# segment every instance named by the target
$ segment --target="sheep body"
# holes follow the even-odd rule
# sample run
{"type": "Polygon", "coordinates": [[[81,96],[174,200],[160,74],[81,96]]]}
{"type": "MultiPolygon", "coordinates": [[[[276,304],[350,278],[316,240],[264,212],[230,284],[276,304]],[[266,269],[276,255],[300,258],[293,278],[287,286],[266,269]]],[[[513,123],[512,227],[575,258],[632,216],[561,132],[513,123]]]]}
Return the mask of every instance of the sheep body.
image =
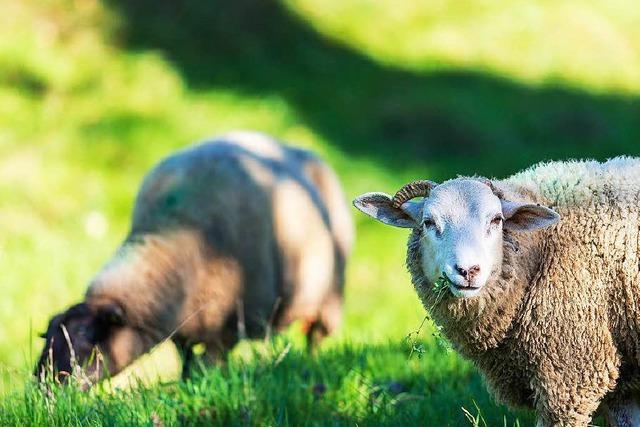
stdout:
{"type": "Polygon", "coordinates": [[[87,291],[85,302],[91,307],[115,303],[123,309],[127,321],[101,347],[108,357],[112,373],[117,372],[160,340],[171,337],[183,350],[195,343],[204,343],[208,357],[215,359],[243,336],[255,337],[264,335],[269,328],[280,329],[298,318],[304,321],[309,333],[320,337],[334,331],[340,323],[344,270],[352,239],[352,224],[339,183],[329,167],[308,151],[284,146],[264,135],[248,132],[237,132],[181,151],[165,159],[146,176],[137,197],[129,235],[113,257],[94,278],[87,291]]]}
{"type": "Polygon", "coordinates": [[[414,229],[408,241],[407,264],[416,290],[422,301],[457,350],[476,364],[499,400],[511,405],[536,408],[542,425],[585,425],[602,402],[614,402],[626,399],[640,372],[640,198],[640,159],[621,157],[602,163],[591,161],[557,162],[538,165],[504,180],[493,181],[494,191],[502,199],[545,204],[554,208],[563,219],[556,226],[531,233],[504,231],[502,271],[495,282],[475,298],[455,298],[449,294],[440,299],[422,272],[421,229],[414,229]]]}

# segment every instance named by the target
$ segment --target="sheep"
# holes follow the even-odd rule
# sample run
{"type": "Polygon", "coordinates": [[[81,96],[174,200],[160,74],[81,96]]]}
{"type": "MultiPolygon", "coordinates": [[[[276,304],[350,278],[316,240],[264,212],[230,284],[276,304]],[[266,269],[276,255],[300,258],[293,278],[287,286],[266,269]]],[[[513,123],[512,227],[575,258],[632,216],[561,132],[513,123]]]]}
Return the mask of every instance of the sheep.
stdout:
{"type": "Polygon", "coordinates": [[[366,193],[353,200],[355,207],[384,224],[412,229],[408,242],[406,262],[414,287],[424,306],[456,350],[476,365],[496,398],[507,405],[535,409],[539,426],[586,426],[594,414],[602,411],[612,426],[640,426],[640,409],[635,396],[640,376],[640,158],[618,157],[602,163],[591,161],[573,161],[542,163],[502,180],[491,180],[480,177],[460,177],[438,184],[423,179],[406,185],[392,197],[382,193],[366,193]]]}
{"type": "Polygon", "coordinates": [[[206,361],[223,360],[226,352],[242,337],[257,338],[301,319],[310,348],[338,328],[341,320],[345,267],[353,238],[352,220],[338,179],[330,167],[309,151],[285,146],[263,134],[239,131],[182,150],[164,159],[145,177],[136,199],[130,232],[112,257],[91,281],[83,301],[51,319],[45,335],[46,342],[34,373],[41,379],[53,372],[63,380],[77,366],[85,366],[84,375],[90,385],[107,375],[114,375],[161,341],[171,338],[183,355],[183,376],[188,376],[193,344],[204,343],[206,361]]]}

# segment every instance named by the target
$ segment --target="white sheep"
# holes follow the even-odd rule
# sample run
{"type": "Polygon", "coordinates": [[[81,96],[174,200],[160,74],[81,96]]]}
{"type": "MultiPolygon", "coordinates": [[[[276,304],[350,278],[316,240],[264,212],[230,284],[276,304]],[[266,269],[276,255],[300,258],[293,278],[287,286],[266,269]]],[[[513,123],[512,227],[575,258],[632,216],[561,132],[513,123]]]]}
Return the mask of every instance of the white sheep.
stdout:
{"type": "Polygon", "coordinates": [[[380,193],[367,193],[355,199],[355,207],[386,224],[413,229],[408,243],[407,264],[416,290],[424,305],[458,351],[477,365],[498,399],[509,405],[536,409],[540,426],[586,426],[597,409],[602,406],[610,423],[621,426],[640,425],[640,409],[633,395],[640,370],[640,159],[621,157],[602,163],[591,161],[574,161],[540,164],[506,179],[491,181],[477,177],[452,179],[439,185],[428,181],[419,181],[407,185],[393,197],[380,193]]]}

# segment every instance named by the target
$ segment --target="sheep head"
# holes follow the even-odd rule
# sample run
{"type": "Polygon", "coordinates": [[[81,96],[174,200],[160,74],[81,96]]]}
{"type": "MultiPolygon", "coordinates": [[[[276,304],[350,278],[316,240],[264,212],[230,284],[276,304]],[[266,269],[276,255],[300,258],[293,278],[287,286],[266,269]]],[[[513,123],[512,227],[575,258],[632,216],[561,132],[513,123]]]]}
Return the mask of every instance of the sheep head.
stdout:
{"type": "Polygon", "coordinates": [[[45,340],[45,344],[34,373],[39,380],[43,380],[50,374],[54,374],[54,380],[64,384],[68,376],[72,375],[77,368],[84,367],[84,377],[94,381],[104,374],[104,364],[100,363],[97,352],[100,351],[100,346],[105,343],[115,330],[121,327],[124,321],[122,308],[115,304],[107,304],[95,307],[82,302],[71,307],[66,311],[55,316],[51,319],[45,333],[41,335],[45,340]]]}
{"type": "Polygon", "coordinates": [[[503,229],[524,232],[535,231],[555,224],[559,219],[559,215],[549,208],[535,204],[514,202],[503,199],[490,181],[466,178],[458,178],[439,185],[430,181],[418,181],[405,185],[392,197],[383,193],[366,193],[354,199],[354,206],[366,214],[388,225],[415,229],[420,233],[419,248],[422,254],[422,268],[424,276],[430,284],[445,283],[455,297],[473,297],[479,294],[484,286],[501,271],[503,255],[503,229]],[[411,200],[421,196],[422,200],[411,200]]]}

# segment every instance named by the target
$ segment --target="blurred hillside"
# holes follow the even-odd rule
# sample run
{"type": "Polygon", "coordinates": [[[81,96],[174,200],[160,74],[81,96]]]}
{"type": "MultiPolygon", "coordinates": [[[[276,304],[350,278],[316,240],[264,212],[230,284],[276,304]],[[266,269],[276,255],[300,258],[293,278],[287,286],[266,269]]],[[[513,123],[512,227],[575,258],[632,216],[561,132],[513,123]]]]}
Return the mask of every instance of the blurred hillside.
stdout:
{"type": "MultiPolygon", "coordinates": [[[[620,154],[640,155],[640,9],[632,1],[362,0],[238,0],[232,1],[144,0],[4,0],[0,20],[0,261],[2,297],[0,301],[0,363],[5,391],[21,384],[41,343],[35,337],[50,316],[81,297],[87,282],[123,238],[136,189],[145,171],[166,154],[179,147],[231,129],[254,128],[319,152],[339,171],[349,197],[371,189],[391,192],[404,182],[422,176],[440,181],[464,173],[501,177],[541,160],[581,157],[604,158],[620,154]]],[[[423,315],[403,268],[405,232],[385,228],[356,215],[359,238],[349,273],[346,323],[341,340],[363,343],[398,341],[418,326],[423,315]]]]}

